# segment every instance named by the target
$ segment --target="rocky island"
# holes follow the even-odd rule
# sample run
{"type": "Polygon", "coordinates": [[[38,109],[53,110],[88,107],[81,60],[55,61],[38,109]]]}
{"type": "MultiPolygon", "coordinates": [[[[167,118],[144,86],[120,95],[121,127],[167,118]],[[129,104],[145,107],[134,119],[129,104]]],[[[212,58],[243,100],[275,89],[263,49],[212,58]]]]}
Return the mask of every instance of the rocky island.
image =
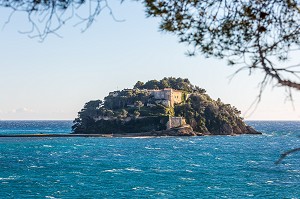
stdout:
{"type": "Polygon", "coordinates": [[[132,89],[127,89],[110,92],[103,100],[94,100],[87,102],[82,110],[78,113],[78,117],[74,120],[74,124],[72,128],[73,134],[99,134],[119,136],[190,136],[215,135],[262,134],[244,123],[243,119],[240,115],[241,113],[236,107],[223,103],[220,99],[214,100],[207,94],[205,90],[190,83],[188,79],[169,77],[159,81],[155,80],[150,80],[145,83],[138,81],[132,89]]]}

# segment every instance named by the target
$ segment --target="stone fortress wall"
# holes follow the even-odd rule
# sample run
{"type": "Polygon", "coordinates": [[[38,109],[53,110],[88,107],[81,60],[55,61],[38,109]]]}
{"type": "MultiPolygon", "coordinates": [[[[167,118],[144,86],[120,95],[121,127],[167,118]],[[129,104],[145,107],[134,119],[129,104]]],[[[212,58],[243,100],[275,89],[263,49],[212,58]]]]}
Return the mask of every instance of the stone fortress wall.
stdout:
{"type": "Polygon", "coordinates": [[[167,129],[169,129],[179,127],[185,125],[186,123],[185,119],[182,117],[169,117],[169,120],[166,125],[167,129]]]}
{"type": "Polygon", "coordinates": [[[179,91],[169,88],[164,88],[166,89],[158,90],[149,90],[152,96],[153,95],[155,99],[160,100],[166,100],[169,102],[163,102],[164,106],[166,104],[169,104],[169,106],[174,107],[174,104],[183,102],[182,101],[182,93],[183,92],[179,91]]]}

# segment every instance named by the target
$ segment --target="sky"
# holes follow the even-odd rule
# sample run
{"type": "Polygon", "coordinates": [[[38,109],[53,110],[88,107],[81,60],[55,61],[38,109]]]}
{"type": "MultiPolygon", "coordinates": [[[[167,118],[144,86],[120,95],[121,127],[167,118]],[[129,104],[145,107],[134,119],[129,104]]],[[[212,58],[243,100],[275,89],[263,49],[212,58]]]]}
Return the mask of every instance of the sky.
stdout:
{"type": "Polygon", "coordinates": [[[76,22],[72,21],[57,32],[61,37],[50,35],[42,42],[35,38],[29,38],[27,34],[19,33],[30,28],[26,17],[23,13],[13,15],[8,24],[4,25],[9,15],[9,9],[0,9],[0,27],[5,26],[0,31],[0,93],[0,120],[73,120],[84,104],[90,100],[102,99],[111,91],[126,88],[131,88],[138,80],[144,81],[166,77],[178,77],[187,78],[194,84],[206,89],[208,94],[215,99],[219,98],[224,102],[236,106],[242,113],[246,120],[300,120],[300,91],[293,91],[294,102],[287,101],[285,89],[269,85],[264,92],[262,99],[255,111],[247,111],[259,93],[258,84],[264,75],[257,71],[250,76],[247,71],[241,72],[230,81],[230,76],[239,68],[227,66],[226,61],[213,58],[206,58],[201,55],[194,57],[188,57],[184,54],[188,48],[185,44],[179,44],[177,36],[158,31],[159,20],[145,17],[144,7],[136,2],[126,2],[121,5],[117,4],[111,5],[116,18],[124,20],[123,22],[115,22],[106,10],[97,17],[97,21],[82,34],[81,27],[73,26],[76,22]]]}

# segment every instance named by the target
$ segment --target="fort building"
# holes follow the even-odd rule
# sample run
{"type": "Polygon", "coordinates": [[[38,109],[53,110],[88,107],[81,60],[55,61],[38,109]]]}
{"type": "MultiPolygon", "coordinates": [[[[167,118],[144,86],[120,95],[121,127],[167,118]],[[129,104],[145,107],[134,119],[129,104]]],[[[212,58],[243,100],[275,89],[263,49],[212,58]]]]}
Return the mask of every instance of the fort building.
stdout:
{"type": "Polygon", "coordinates": [[[167,122],[166,127],[168,129],[179,127],[186,125],[186,120],[182,117],[169,117],[169,121],[167,122]]]}
{"type": "Polygon", "coordinates": [[[166,89],[156,90],[148,90],[154,97],[154,99],[158,100],[162,100],[162,102],[164,105],[169,104],[169,106],[174,107],[174,104],[178,104],[182,102],[182,92],[171,88],[164,88],[166,89]]]}

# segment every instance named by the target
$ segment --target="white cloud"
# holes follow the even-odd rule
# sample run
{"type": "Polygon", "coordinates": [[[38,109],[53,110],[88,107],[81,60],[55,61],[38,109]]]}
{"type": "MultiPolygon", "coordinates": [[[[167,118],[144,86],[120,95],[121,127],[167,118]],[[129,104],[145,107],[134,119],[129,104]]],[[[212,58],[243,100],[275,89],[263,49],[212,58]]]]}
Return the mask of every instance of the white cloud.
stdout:
{"type": "Polygon", "coordinates": [[[29,108],[24,107],[22,108],[13,109],[11,112],[14,113],[34,113],[34,111],[33,110],[29,108]]]}

